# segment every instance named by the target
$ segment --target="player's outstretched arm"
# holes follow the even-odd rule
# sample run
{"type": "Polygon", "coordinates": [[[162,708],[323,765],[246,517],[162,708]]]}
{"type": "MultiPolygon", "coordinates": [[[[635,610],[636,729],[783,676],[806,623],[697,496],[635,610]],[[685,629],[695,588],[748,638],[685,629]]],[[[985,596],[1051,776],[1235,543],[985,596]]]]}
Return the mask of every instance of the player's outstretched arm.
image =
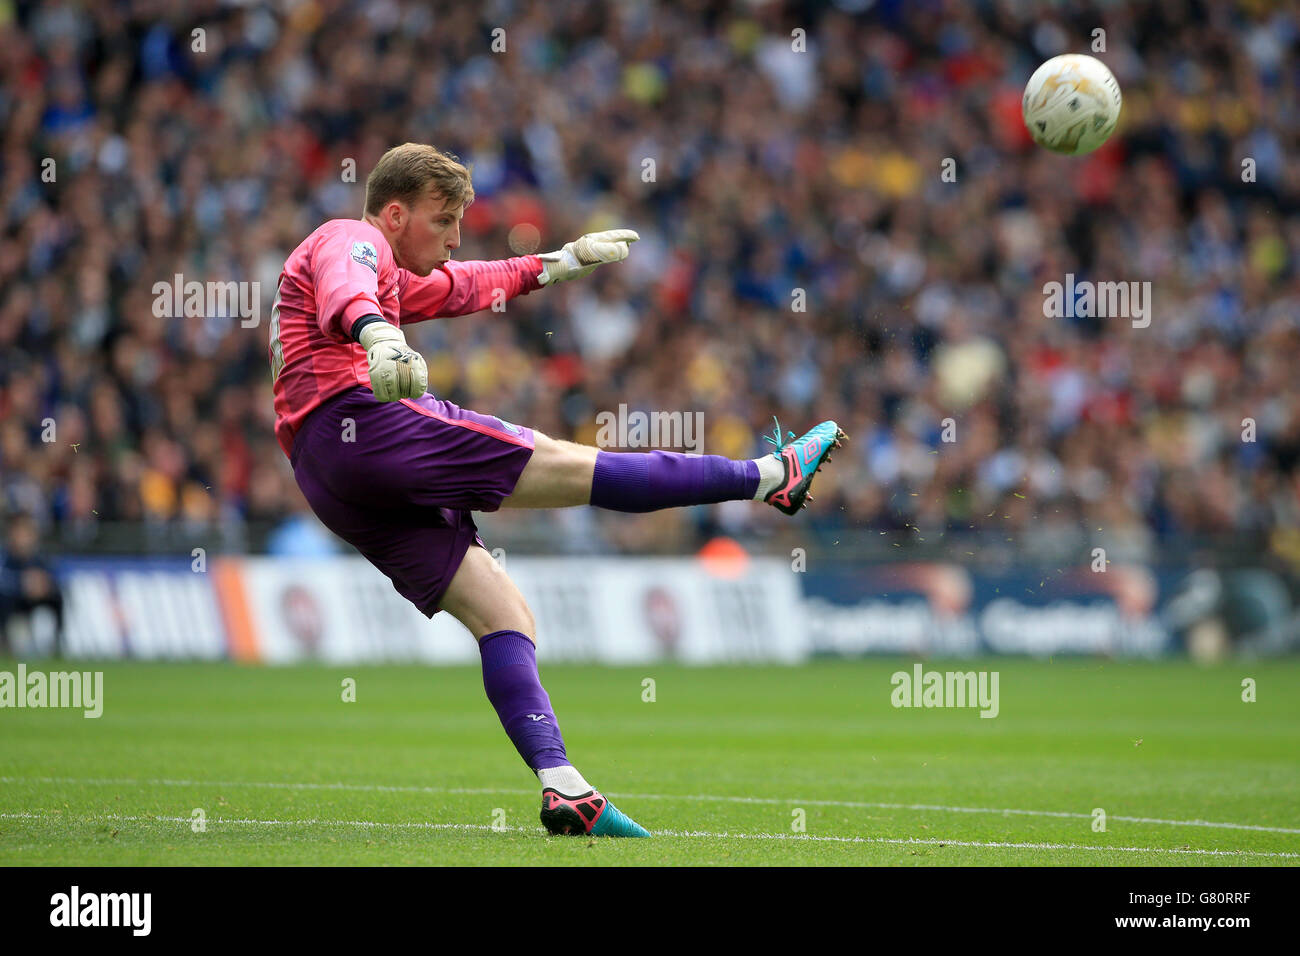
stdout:
{"type": "Polygon", "coordinates": [[[488,261],[447,262],[426,276],[419,276],[401,269],[398,288],[401,304],[399,323],[403,326],[435,318],[468,314],[489,309],[499,309],[501,302],[543,286],[588,275],[599,265],[627,259],[630,244],[640,238],[633,229],[617,229],[587,234],[551,253],[488,261]]]}
{"type": "Polygon", "coordinates": [[[620,261],[628,257],[630,244],[640,239],[638,233],[630,229],[614,229],[584,235],[577,240],[567,243],[558,251],[542,254],[543,270],[538,276],[539,283],[543,286],[589,275],[599,265],[620,261]]]}
{"type": "Polygon", "coordinates": [[[538,289],[537,273],[542,264],[539,256],[530,255],[497,260],[471,261],[449,261],[436,268],[427,276],[419,276],[405,270],[399,270],[400,325],[405,326],[413,323],[432,319],[464,315],[491,309],[499,311],[503,302],[538,289]]]}

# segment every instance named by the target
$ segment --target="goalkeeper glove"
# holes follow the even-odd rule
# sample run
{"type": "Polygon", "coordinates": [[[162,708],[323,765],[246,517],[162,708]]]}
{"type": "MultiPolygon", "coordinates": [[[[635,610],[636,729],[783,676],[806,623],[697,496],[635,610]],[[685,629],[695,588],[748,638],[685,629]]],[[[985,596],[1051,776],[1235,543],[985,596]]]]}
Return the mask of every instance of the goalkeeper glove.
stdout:
{"type": "Polygon", "coordinates": [[[381,402],[391,402],[406,398],[417,398],[426,392],[428,381],[427,366],[422,356],[408,346],[401,330],[385,321],[380,320],[367,323],[356,336],[367,354],[372,389],[376,399],[381,402]]]}
{"type": "Polygon", "coordinates": [[[630,243],[639,240],[639,235],[631,229],[616,229],[582,235],[578,240],[567,243],[558,251],[540,255],[545,267],[537,277],[542,286],[557,282],[583,277],[589,274],[599,265],[623,260],[628,256],[630,243]]]}

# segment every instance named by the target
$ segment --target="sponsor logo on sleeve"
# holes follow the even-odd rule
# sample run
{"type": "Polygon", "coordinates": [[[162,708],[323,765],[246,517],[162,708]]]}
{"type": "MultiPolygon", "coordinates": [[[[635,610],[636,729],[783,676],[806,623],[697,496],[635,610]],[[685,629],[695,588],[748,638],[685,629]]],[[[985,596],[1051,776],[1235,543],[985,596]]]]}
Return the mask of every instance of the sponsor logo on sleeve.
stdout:
{"type": "Polygon", "coordinates": [[[368,241],[355,241],[351,249],[351,255],[354,260],[369,267],[377,274],[377,264],[378,256],[376,247],[368,241]]]}

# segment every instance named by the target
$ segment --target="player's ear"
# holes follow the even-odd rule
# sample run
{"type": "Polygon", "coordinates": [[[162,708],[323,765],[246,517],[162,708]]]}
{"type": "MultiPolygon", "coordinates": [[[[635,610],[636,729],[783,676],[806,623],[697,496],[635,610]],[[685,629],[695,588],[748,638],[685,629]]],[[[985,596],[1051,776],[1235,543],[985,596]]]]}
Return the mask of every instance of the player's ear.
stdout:
{"type": "Polygon", "coordinates": [[[380,214],[385,226],[391,230],[400,230],[404,225],[408,217],[409,213],[404,204],[399,199],[392,199],[384,206],[380,214]]]}

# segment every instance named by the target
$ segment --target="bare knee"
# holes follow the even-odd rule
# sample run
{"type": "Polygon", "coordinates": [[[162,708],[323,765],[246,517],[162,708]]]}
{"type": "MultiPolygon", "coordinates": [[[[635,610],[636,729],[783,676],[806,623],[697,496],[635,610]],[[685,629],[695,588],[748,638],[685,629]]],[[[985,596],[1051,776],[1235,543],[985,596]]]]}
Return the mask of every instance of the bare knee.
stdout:
{"type": "Polygon", "coordinates": [[[468,550],[441,602],[441,609],[451,614],[478,640],[489,634],[507,630],[522,633],[536,643],[536,624],[530,609],[517,587],[487,551],[474,544],[468,550]]]}
{"type": "Polygon", "coordinates": [[[535,620],[526,602],[520,596],[517,602],[501,608],[487,617],[482,627],[481,633],[474,632],[475,640],[481,640],[483,636],[500,631],[514,631],[524,634],[537,645],[535,620]]]}
{"type": "Polygon", "coordinates": [[[457,616],[478,642],[488,635],[503,631],[516,631],[526,636],[536,644],[536,624],[530,609],[522,597],[516,592],[512,597],[503,597],[498,601],[485,601],[457,616]]]}

